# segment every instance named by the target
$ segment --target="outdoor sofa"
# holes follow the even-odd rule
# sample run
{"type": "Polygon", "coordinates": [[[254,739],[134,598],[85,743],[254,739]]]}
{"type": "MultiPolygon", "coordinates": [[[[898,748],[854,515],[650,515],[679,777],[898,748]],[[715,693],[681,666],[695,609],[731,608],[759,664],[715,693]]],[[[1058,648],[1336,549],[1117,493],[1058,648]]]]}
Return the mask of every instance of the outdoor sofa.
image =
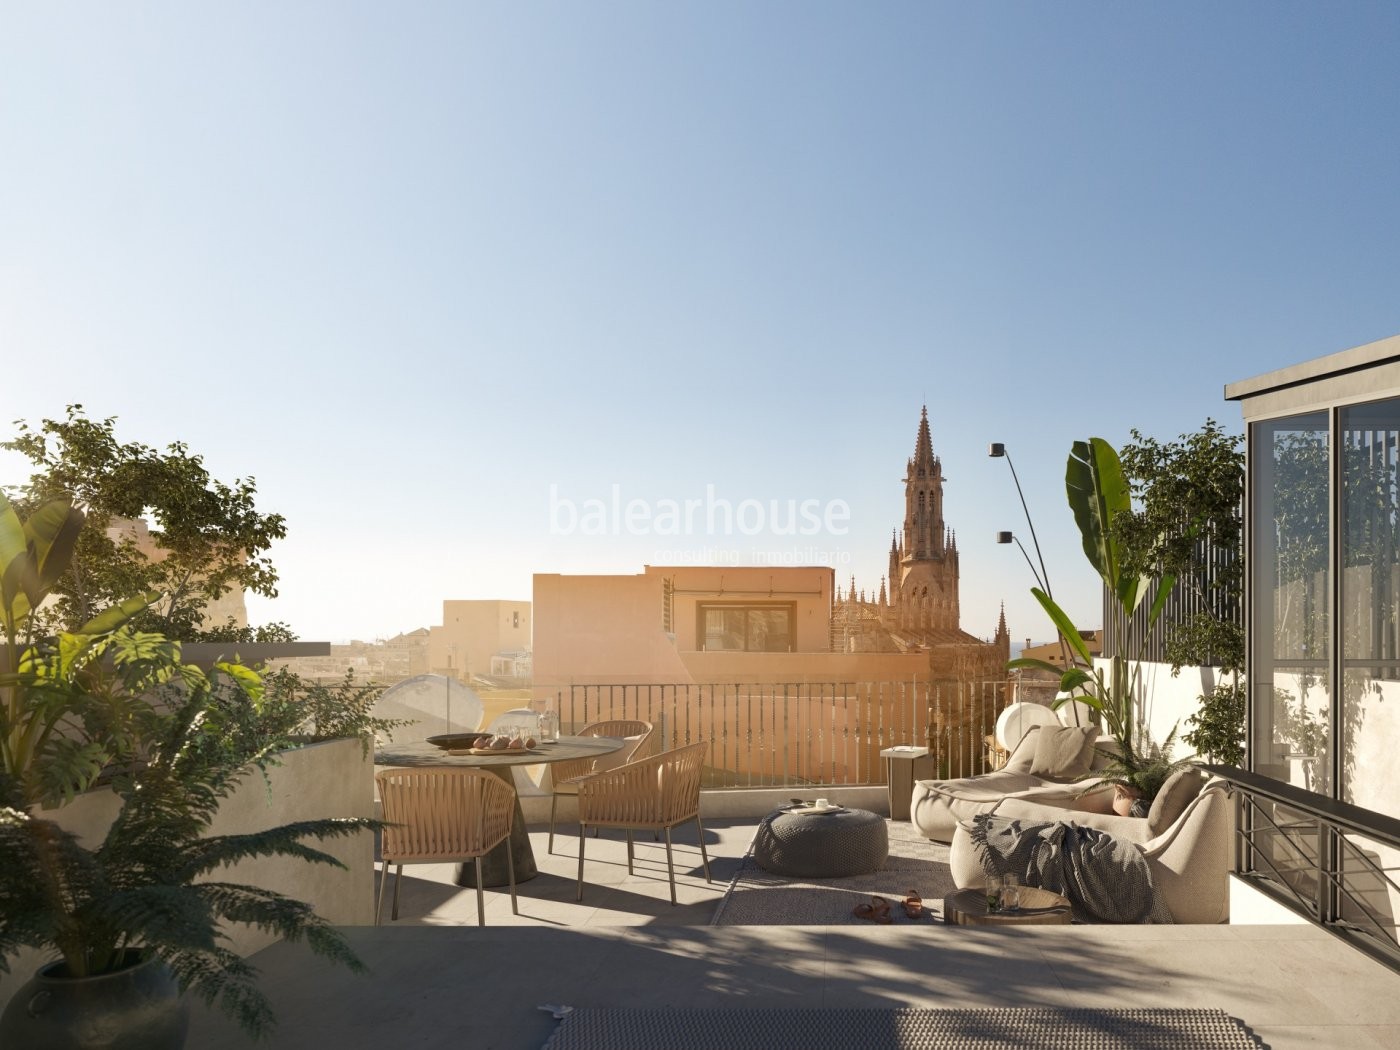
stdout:
{"type": "MultiPolygon", "coordinates": [[[[1228,921],[1228,875],[1234,811],[1226,780],[1210,778],[1190,767],[1173,775],[1160,791],[1147,818],[1124,817],[1103,813],[1067,812],[1064,808],[1017,797],[1006,797],[988,810],[995,815],[1029,824],[1065,821],[1096,828],[1133,843],[1147,859],[1152,879],[1176,923],[1210,924],[1228,921]]],[[[950,852],[950,870],[958,888],[981,887],[985,878],[971,836],[971,816],[957,825],[950,852]]]]}
{"type": "Polygon", "coordinates": [[[951,780],[924,780],[915,782],[911,799],[911,821],[920,833],[932,840],[951,843],[959,821],[993,809],[1004,799],[1015,798],[1044,804],[1075,813],[1112,814],[1113,788],[1109,785],[1096,785],[1090,774],[1107,766],[1116,747],[1110,737],[1100,735],[1094,727],[1033,726],[1019,741],[1002,769],[987,774],[951,780]]]}

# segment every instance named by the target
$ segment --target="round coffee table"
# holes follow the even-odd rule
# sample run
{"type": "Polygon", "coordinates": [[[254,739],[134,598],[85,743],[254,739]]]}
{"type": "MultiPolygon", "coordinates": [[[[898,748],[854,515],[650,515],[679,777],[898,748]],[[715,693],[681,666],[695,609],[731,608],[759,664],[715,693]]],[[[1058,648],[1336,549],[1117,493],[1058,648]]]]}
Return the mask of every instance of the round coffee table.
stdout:
{"type": "Polygon", "coordinates": [[[864,810],[841,808],[819,811],[809,808],[790,808],[770,814],[759,826],[753,849],[754,862],[766,871],[788,876],[830,878],[870,873],[881,869],[888,856],[888,834],[884,816],[864,810]]]}
{"type": "Polygon", "coordinates": [[[1067,898],[1039,887],[1021,886],[1020,891],[1021,907],[1018,911],[988,912],[985,892],[981,889],[962,889],[944,899],[944,921],[949,924],[987,926],[1066,925],[1072,923],[1072,909],[1067,898]]]}

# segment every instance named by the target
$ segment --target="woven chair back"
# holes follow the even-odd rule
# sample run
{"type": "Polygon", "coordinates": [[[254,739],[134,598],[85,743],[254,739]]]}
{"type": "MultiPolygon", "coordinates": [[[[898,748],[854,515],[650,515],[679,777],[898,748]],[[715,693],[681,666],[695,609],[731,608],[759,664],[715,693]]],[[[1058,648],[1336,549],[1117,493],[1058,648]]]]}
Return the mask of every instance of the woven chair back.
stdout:
{"type": "MultiPolygon", "coordinates": [[[[655,727],[649,721],[633,719],[614,719],[591,723],[575,734],[582,737],[637,738],[626,742],[621,750],[602,757],[602,767],[607,768],[621,765],[638,757],[649,755],[655,727]]],[[[592,773],[599,767],[600,760],[592,756],[553,763],[550,769],[554,784],[559,785],[565,781],[592,773]]]]}
{"type": "Polygon", "coordinates": [[[697,817],[703,761],[709,745],[707,741],[701,741],[593,775],[579,784],[579,816],[582,823],[635,827],[668,827],[697,817]]]}
{"type": "Polygon", "coordinates": [[[515,796],[511,788],[499,778],[481,769],[439,767],[390,769],[375,774],[387,826],[383,829],[381,853],[386,864],[420,861],[459,861],[483,855],[510,834],[513,821],[515,796]]]}

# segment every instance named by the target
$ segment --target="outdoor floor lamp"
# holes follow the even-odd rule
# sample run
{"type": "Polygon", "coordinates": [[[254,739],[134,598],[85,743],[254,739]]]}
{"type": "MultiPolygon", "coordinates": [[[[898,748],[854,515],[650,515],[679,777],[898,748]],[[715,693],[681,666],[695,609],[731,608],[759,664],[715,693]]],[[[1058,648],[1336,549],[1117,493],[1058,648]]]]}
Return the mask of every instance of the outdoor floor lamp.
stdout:
{"type": "Polygon", "coordinates": [[[1009,543],[1014,540],[1021,549],[1037,581],[1048,596],[1054,598],[1034,527],[1012,460],[1003,443],[990,443],[989,448],[989,456],[993,458],[1004,458],[1010,468],[1033,541],[1040,567],[1040,573],[1036,572],[1024,547],[1010,532],[998,532],[996,541],[1001,544],[1009,543]]]}
{"type": "Polygon", "coordinates": [[[997,535],[997,544],[1009,544],[1013,542],[1019,547],[1029,567],[1039,586],[1049,595],[1049,587],[1031,560],[1028,553],[1019,539],[1011,531],[999,531],[997,535]]]}
{"type": "MultiPolygon", "coordinates": [[[[1003,443],[990,443],[989,448],[989,456],[993,458],[1004,458],[1010,468],[1033,541],[1041,571],[1036,572],[1036,568],[1024,546],[1010,531],[1001,531],[997,533],[997,541],[1000,545],[1015,542],[1020,549],[1035,578],[1046,596],[1053,600],[1053,595],[1032,520],[1012,460],[1003,443]]],[[[1056,640],[1059,644],[1062,666],[1067,670],[1071,665],[1069,647],[1057,628],[1056,640]]],[[[1076,709],[1076,721],[1079,714],[1076,709]]]]}

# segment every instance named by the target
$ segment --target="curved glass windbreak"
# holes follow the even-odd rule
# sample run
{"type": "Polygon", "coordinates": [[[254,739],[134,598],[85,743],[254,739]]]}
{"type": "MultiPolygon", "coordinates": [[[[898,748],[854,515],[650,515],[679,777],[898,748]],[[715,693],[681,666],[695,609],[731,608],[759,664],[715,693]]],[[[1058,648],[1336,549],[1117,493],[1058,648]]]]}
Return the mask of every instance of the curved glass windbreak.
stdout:
{"type": "Polygon", "coordinates": [[[1253,598],[1250,619],[1255,700],[1251,744],[1254,771],[1324,794],[1332,794],[1333,774],[1330,763],[1329,442],[1327,413],[1319,412],[1252,424],[1251,433],[1251,591],[1253,598]]]}

